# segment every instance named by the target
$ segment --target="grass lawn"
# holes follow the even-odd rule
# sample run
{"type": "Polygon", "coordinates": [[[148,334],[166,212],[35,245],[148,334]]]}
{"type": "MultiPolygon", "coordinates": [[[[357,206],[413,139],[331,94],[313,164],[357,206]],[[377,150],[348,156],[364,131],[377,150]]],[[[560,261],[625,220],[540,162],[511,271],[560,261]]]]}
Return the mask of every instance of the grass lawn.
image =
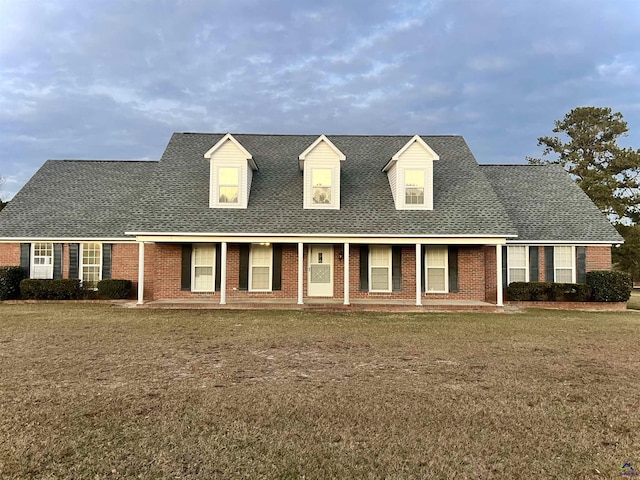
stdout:
{"type": "Polygon", "coordinates": [[[628,308],[633,309],[640,310],[640,290],[632,290],[630,300],[629,298],[628,304],[628,308]]]}
{"type": "Polygon", "coordinates": [[[322,313],[287,311],[136,310],[99,305],[0,305],[0,478],[281,478],[620,478],[619,467],[628,460],[640,471],[640,313],[536,311],[518,314],[436,313],[418,314],[322,313]]]}

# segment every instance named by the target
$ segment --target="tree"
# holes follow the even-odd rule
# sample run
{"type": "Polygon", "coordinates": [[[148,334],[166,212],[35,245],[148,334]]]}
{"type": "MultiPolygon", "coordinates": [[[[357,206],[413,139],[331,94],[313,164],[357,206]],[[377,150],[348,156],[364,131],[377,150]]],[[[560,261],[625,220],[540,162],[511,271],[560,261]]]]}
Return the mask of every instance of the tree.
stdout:
{"type": "Polygon", "coordinates": [[[628,128],[620,112],[613,113],[610,107],[578,107],[566,114],[563,120],[555,121],[554,133],[563,134],[563,138],[556,136],[538,137],[538,146],[545,147],[541,156],[556,155],[553,159],[527,157],[528,162],[534,164],[543,164],[552,163],[562,165],[576,180],[579,185],[591,199],[610,219],[614,224],[640,220],[639,200],[640,162],[640,151],[629,148],[621,148],[617,143],[618,138],[627,134],[628,128]]]}
{"type": "Polygon", "coordinates": [[[640,281],[640,224],[628,225],[619,224],[616,227],[619,233],[623,236],[625,240],[624,244],[612,249],[612,259],[615,264],[617,269],[631,274],[634,281],[640,281]]]}

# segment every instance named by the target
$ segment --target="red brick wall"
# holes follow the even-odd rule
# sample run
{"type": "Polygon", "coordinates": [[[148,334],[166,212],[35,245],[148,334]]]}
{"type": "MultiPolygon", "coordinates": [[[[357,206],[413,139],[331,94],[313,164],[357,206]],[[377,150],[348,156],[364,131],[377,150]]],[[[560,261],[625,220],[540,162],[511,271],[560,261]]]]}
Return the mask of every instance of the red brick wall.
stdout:
{"type": "Polygon", "coordinates": [[[611,257],[611,246],[586,246],[586,271],[603,270],[611,270],[612,266],[611,257]]]}
{"type": "Polygon", "coordinates": [[[485,301],[491,303],[497,303],[497,279],[496,246],[483,246],[484,258],[485,286],[485,301]]]}
{"type": "Polygon", "coordinates": [[[0,266],[20,266],[20,243],[0,243],[0,266]]]}

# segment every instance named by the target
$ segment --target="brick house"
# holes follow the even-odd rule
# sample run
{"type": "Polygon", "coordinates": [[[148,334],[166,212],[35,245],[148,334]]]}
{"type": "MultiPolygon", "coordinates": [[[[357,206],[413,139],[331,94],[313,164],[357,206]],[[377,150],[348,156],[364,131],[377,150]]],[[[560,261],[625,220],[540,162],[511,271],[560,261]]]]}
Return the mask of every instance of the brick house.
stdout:
{"type": "Polygon", "coordinates": [[[139,302],[162,299],[206,299],[221,303],[270,299],[298,304],[339,300],[346,305],[367,299],[381,303],[403,300],[423,306],[434,300],[468,300],[502,305],[503,287],[514,281],[583,282],[587,271],[611,268],[611,246],[623,241],[604,216],[560,166],[479,165],[461,136],[332,136],[175,133],[159,161],[47,161],[0,214],[0,265],[20,265],[31,278],[79,278],[90,288],[103,278],[121,278],[133,280],[139,302]]]}

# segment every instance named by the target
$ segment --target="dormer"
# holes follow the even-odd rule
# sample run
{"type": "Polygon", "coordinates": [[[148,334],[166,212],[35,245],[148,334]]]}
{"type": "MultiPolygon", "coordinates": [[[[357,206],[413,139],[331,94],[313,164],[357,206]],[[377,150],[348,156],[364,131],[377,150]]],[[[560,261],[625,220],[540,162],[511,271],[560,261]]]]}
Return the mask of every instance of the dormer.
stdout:
{"type": "Polygon", "coordinates": [[[382,170],[387,174],[395,205],[397,210],[433,210],[433,162],[440,157],[424,142],[420,136],[416,135],[397,152],[382,170]]]}
{"type": "Polygon", "coordinates": [[[204,159],[209,159],[210,165],[210,208],[247,208],[251,187],[253,172],[259,170],[252,156],[231,134],[227,133],[223,138],[204,154],[204,159]]]}
{"type": "Polygon", "coordinates": [[[340,209],[340,169],[341,163],[347,157],[324,135],[320,135],[299,157],[299,168],[303,172],[304,198],[304,209],[340,209]]]}

